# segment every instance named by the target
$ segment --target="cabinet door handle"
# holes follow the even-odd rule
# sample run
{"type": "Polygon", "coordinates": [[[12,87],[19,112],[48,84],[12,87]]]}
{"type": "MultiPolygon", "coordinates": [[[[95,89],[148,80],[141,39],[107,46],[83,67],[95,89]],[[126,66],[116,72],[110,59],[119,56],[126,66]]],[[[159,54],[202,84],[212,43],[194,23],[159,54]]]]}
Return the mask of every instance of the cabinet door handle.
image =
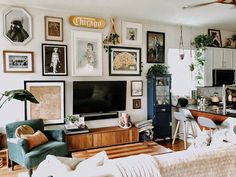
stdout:
{"type": "Polygon", "coordinates": [[[161,111],[166,111],[166,109],[161,109],[161,111]]]}

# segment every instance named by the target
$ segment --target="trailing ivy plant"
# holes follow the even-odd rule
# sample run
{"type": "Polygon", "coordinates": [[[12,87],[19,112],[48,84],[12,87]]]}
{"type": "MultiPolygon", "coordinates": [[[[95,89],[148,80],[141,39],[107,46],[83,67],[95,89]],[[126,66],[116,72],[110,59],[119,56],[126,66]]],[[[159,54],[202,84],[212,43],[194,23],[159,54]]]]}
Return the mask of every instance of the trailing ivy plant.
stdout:
{"type": "Polygon", "coordinates": [[[147,79],[149,77],[161,75],[169,74],[168,68],[169,68],[167,65],[163,64],[156,64],[152,66],[151,66],[148,71],[146,75],[147,79]]]}
{"type": "Polygon", "coordinates": [[[203,75],[203,68],[205,61],[204,52],[207,48],[205,47],[210,46],[213,44],[213,37],[209,35],[199,35],[195,37],[193,42],[192,43],[192,44],[195,48],[195,62],[190,65],[190,71],[192,71],[196,69],[195,76],[195,78],[198,84],[201,85],[202,85],[203,75]]]}

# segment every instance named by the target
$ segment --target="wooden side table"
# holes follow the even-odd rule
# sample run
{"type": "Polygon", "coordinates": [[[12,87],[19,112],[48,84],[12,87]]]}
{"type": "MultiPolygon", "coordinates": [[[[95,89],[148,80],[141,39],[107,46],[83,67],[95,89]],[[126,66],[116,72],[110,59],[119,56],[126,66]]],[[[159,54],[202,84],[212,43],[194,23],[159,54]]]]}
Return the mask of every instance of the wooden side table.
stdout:
{"type": "Polygon", "coordinates": [[[8,168],[9,166],[9,162],[8,153],[8,149],[5,148],[5,149],[0,150],[0,157],[4,158],[3,159],[3,165],[7,165],[8,168]]]}

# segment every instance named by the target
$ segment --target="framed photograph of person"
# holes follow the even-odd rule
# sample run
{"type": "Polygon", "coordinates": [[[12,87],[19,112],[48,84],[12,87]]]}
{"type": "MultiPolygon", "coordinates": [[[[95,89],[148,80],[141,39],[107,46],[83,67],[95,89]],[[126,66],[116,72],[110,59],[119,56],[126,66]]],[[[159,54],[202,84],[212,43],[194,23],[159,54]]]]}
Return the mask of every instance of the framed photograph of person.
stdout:
{"type": "Polygon", "coordinates": [[[130,22],[122,21],[122,40],[123,44],[132,45],[137,45],[141,46],[142,44],[142,24],[138,23],[134,23],[130,22]]]}
{"type": "Polygon", "coordinates": [[[141,99],[133,99],[133,109],[141,109],[141,99]]]}
{"type": "Polygon", "coordinates": [[[75,76],[102,76],[102,33],[98,32],[77,31],[75,30],[71,32],[72,38],[72,75],[75,76]]]}
{"type": "Polygon", "coordinates": [[[42,44],[42,75],[45,76],[67,76],[68,74],[67,54],[67,45],[48,44],[42,44]]]}
{"type": "Polygon", "coordinates": [[[147,63],[165,63],[165,33],[157,32],[147,31],[147,63]]]}
{"type": "Polygon", "coordinates": [[[220,30],[210,29],[208,29],[208,34],[213,37],[213,42],[212,46],[215,47],[222,47],[221,35],[220,30]]]}
{"type": "Polygon", "coordinates": [[[3,51],[3,60],[4,72],[7,73],[33,73],[34,71],[34,57],[33,52],[29,51],[3,51]]]}
{"type": "Polygon", "coordinates": [[[62,43],[63,39],[63,18],[59,17],[44,16],[46,17],[44,18],[45,24],[45,40],[48,41],[61,41],[62,43]]]}
{"type": "Polygon", "coordinates": [[[139,96],[143,96],[143,81],[141,80],[134,80],[136,81],[131,81],[131,95],[132,97],[139,96]]]}
{"type": "Polygon", "coordinates": [[[65,111],[65,81],[51,81],[47,80],[49,81],[25,81],[24,84],[24,88],[32,93],[39,102],[39,104],[33,104],[29,102],[25,102],[25,120],[29,120],[41,118],[45,122],[43,123],[47,125],[56,124],[62,124],[64,123],[65,111]]]}
{"type": "Polygon", "coordinates": [[[3,27],[4,27],[3,31],[3,35],[14,45],[24,45],[28,43],[32,38],[32,18],[31,16],[25,9],[16,7],[10,7],[10,8],[3,12],[3,27]]]}
{"type": "Polygon", "coordinates": [[[112,76],[140,76],[141,74],[141,48],[126,47],[118,46],[109,46],[109,75],[112,76]]]}

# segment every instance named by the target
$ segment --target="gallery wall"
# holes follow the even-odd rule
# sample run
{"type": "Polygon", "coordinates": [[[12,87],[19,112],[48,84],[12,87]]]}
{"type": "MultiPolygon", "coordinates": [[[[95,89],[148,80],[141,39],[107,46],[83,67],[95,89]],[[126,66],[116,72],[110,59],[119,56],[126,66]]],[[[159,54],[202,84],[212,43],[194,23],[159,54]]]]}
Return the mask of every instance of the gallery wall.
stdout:
{"type": "MultiPolygon", "coordinates": [[[[66,115],[72,115],[72,82],[75,81],[112,80],[127,80],[127,97],[126,112],[131,115],[131,120],[134,121],[145,120],[147,115],[146,80],[145,76],[149,67],[153,64],[146,64],[146,31],[165,32],[165,61],[167,64],[173,60],[179,60],[179,56],[172,58],[167,58],[169,49],[178,49],[180,33],[178,26],[149,21],[143,21],[136,19],[120,19],[116,17],[117,21],[116,25],[118,34],[121,34],[121,24],[122,20],[140,23],[143,25],[143,31],[142,46],[135,46],[142,48],[142,58],[143,66],[141,76],[109,76],[108,55],[103,49],[103,76],[95,77],[84,77],[72,76],[71,70],[72,66],[71,37],[71,30],[94,31],[102,33],[103,39],[108,33],[110,29],[110,21],[109,17],[113,14],[107,14],[107,16],[100,16],[99,11],[81,15],[79,11],[43,9],[24,7],[33,18],[33,38],[29,43],[24,46],[13,46],[3,35],[3,21],[0,20],[0,78],[0,93],[2,93],[6,90],[24,88],[24,80],[66,80],[66,115]],[[68,45],[68,76],[42,76],[42,56],[41,45],[42,43],[55,44],[61,44],[68,45]],[[24,74],[3,73],[3,67],[2,50],[27,51],[34,51],[34,73],[24,74]],[[49,16],[62,17],[64,25],[64,42],[55,42],[45,41],[44,26],[44,16],[49,16]],[[84,28],[80,28],[71,26],[68,19],[70,15],[101,17],[105,19],[107,23],[106,29],[99,30],[84,28]],[[139,97],[131,97],[130,92],[130,80],[143,80],[143,96],[139,97]],[[141,97],[141,109],[132,109],[132,99],[141,97]]],[[[7,123],[24,120],[24,106],[23,102],[13,100],[5,105],[3,107],[0,111],[0,132],[5,132],[4,128],[7,123]]],[[[207,28],[183,27],[184,47],[189,48],[189,40],[198,34],[207,33],[207,28]]],[[[104,120],[99,120],[86,122],[90,128],[117,125],[117,119],[108,119],[104,120]]],[[[222,38],[224,45],[225,36],[231,37],[232,32],[221,30],[222,38]]],[[[0,15],[2,16],[4,10],[10,6],[0,5],[0,15]]]]}

